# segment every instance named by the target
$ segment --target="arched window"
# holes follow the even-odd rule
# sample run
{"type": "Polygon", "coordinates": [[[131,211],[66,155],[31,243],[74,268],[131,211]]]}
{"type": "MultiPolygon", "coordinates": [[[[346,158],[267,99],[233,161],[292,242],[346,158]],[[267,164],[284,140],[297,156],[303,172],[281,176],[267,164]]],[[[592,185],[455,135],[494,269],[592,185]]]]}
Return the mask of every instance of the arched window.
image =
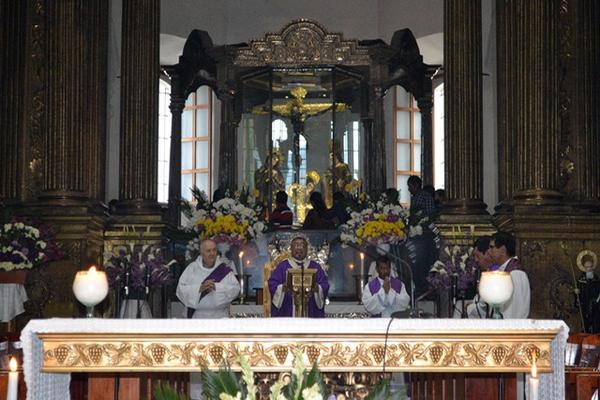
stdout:
{"type": "Polygon", "coordinates": [[[206,86],[202,86],[194,93],[190,94],[186,101],[185,107],[182,116],[182,131],[181,178],[182,198],[192,200],[191,189],[194,185],[211,197],[211,167],[212,161],[211,157],[212,117],[212,90],[206,86]]]}
{"type": "Polygon", "coordinates": [[[421,115],[414,97],[401,86],[396,86],[394,100],[394,119],[393,130],[395,134],[394,139],[394,156],[395,161],[394,166],[396,187],[400,193],[400,202],[406,205],[410,203],[410,196],[407,186],[407,182],[410,175],[415,175],[420,176],[421,172],[421,115]]]}
{"type": "Polygon", "coordinates": [[[444,173],[445,169],[444,146],[444,84],[440,83],[434,90],[434,101],[433,116],[434,120],[433,125],[433,147],[434,169],[434,185],[436,189],[443,189],[445,186],[445,178],[444,173]]]}
{"type": "Polygon", "coordinates": [[[169,173],[170,159],[171,122],[171,113],[169,107],[170,102],[171,86],[166,78],[159,79],[159,99],[158,134],[159,138],[158,147],[158,202],[163,203],[168,203],[168,198],[169,173]]]}

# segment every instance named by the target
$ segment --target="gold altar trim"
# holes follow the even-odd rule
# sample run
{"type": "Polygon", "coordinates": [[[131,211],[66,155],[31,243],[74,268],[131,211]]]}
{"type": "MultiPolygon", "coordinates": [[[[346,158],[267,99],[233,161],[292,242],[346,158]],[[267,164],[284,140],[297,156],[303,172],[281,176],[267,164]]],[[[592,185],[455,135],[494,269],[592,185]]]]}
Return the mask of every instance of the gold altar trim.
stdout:
{"type": "MultiPolygon", "coordinates": [[[[293,351],[300,350],[309,364],[317,361],[321,371],[380,372],[383,367],[385,333],[344,333],[284,334],[180,333],[174,334],[138,333],[40,333],[44,353],[43,372],[119,372],[196,371],[203,367],[218,369],[226,360],[234,370],[240,369],[235,362],[240,355],[245,355],[256,372],[278,372],[292,370],[293,351]]],[[[472,331],[428,331],[389,333],[385,364],[386,371],[459,372],[530,372],[534,357],[540,373],[552,372],[550,350],[551,342],[559,330],[535,331],[522,330],[472,331]]]]}

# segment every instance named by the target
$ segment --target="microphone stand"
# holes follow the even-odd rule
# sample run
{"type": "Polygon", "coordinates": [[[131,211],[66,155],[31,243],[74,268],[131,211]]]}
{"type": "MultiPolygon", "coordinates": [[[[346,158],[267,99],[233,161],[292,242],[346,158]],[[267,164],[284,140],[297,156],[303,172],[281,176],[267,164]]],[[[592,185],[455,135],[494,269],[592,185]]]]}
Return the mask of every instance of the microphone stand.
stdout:
{"type": "MultiPolygon", "coordinates": [[[[145,269],[145,283],[144,302],[147,303],[149,299],[150,287],[150,280],[151,276],[150,271],[150,267],[147,265],[145,269]]],[[[141,317],[141,310],[144,303],[142,303],[138,298],[137,300],[137,304],[136,319],[140,319],[141,317]]]]}
{"type": "MultiPolygon", "coordinates": [[[[128,305],[128,298],[130,287],[130,282],[131,264],[126,261],[122,261],[125,265],[124,279],[122,289],[121,287],[117,290],[116,299],[117,302],[116,309],[118,315],[117,318],[122,320],[125,316],[127,311],[128,305]],[[122,314],[121,311],[121,288],[124,294],[125,305],[122,314]]],[[[120,399],[120,375],[116,373],[115,380],[114,392],[113,399],[120,399]]]]}
{"type": "Polygon", "coordinates": [[[303,261],[301,268],[301,299],[302,313],[301,317],[307,316],[308,314],[306,308],[307,305],[305,301],[304,282],[304,263],[303,261]]]}

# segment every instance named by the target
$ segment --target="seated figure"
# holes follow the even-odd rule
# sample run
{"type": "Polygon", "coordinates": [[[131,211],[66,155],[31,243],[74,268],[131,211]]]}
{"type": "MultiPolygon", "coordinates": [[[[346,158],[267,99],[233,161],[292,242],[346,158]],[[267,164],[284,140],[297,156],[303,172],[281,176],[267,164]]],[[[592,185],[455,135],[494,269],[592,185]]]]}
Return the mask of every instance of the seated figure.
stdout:
{"type": "Polygon", "coordinates": [[[391,276],[391,263],[389,258],[385,256],[380,256],[376,262],[377,266],[376,268],[378,275],[370,280],[363,290],[362,301],[365,307],[372,317],[381,317],[385,318],[390,317],[392,313],[405,310],[411,301],[403,283],[398,279],[391,276]]]}
{"type": "Polygon", "coordinates": [[[290,246],[291,256],[278,264],[271,274],[268,280],[268,286],[272,300],[271,309],[271,316],[276,317],[290,317],[294,316],[294,300],[292,295],[286,287],[286,273],[288,269],[297,268],[310,268],[316,270],[316,286],[314,292],[311,293],[308,302],[308,316],[316,318],[324,316],[325,299],[328,293],[329,285],[326,274],[320,264],[315,261],[308,258],[308,240],[302,235],[297,235],[292,240],[290,246]]]}

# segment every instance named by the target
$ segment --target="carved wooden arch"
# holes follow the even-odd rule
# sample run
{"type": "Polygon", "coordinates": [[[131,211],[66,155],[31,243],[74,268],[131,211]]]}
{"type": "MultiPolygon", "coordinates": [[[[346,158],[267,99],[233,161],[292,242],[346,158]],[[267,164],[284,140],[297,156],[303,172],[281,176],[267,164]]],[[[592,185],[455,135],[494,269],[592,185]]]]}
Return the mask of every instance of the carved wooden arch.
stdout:
{"type": "Polygon", "coordinates": [[[262,39],[252,40],[246,47],[239,48],[234,59],[234,65],[241,67],[276,66],[336,65],[368,66],[371,62],[368,49],[361,46],[357,40],[346,40],[341,33],[329,33],[321,25],[316,22],[304,19],[289,22],[279,33],[267,33],[262,39]]]}

